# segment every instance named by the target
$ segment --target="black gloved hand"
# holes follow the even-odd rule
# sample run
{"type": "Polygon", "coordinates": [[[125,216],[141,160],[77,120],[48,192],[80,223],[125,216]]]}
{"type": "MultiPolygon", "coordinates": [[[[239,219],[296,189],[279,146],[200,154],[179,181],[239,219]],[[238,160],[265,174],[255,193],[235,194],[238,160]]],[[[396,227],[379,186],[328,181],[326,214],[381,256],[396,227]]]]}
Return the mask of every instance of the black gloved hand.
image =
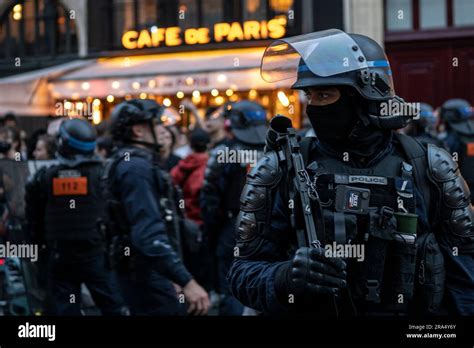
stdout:
{"type": "Polygon", "coordinates": [[[302,247],[297,250],[293,259],[290,263],[283,265],[277,272],[275,278],[275,287],[277,294],[281,302],[290,294],[298,295],[307,294],[313,295],[332,294],[336,294],[338,290],[346,287],[346,263],[342,260],[338,258],[329,258],[325,256],[323,248],[314,248],[302,247]]]}

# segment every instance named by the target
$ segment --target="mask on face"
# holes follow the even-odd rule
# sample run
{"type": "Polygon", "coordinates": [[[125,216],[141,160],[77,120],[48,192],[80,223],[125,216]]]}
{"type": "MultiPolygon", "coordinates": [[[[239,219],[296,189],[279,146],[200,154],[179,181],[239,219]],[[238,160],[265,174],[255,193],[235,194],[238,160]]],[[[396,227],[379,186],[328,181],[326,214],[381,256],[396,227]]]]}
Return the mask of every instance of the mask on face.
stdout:
{"type": "Polygon", "coordinates": [[[306,112],[318,138],[322,141],[338,148],[343,145],[348,141],[348,137],[358,120],[358,117],[350,96],[345,92],[341,92],[340,98],[334,103],[325,106],[307,105],[306,112]]]}
{"type": "Polygon", "coordinates": [[[3,141],[0,141],[0,153],[5,154],[11,149],[11,144],[7,142],[3,141]]]}

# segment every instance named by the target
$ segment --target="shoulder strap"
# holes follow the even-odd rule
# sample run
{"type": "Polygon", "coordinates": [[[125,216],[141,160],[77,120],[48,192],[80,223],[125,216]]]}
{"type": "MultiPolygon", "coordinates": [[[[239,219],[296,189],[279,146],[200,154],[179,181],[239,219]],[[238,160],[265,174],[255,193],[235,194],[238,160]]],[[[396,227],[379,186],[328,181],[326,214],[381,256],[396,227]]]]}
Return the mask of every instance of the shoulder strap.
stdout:
{"type": "Polygon", "coordinates": [[[401,133],[395,132],[394,135],[400,144],[406,156],[408,161],[413,167],[414,180],[416,185],[421,191],[425,205],[428,211],[428,215],[431,216],[432,211],[431,192],[427,178],[428,163],[427,159],[426,148],[417,140],[411,137],[401,133]]]}
{"type": "Polygon", "coordinates": [[[303,137],[300,142],[301,151],[304,161],[305,166],[307,166],[309,159],[309,158],[313,143],[315,139],[314,137],[303,137]]]}

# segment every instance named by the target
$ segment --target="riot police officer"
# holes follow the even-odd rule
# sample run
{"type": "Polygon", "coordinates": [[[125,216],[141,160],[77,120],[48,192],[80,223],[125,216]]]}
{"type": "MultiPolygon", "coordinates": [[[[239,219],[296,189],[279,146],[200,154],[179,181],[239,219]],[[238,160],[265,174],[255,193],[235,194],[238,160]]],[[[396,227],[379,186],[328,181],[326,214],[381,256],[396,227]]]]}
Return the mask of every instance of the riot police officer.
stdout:
{"type": "MultiPolygon", "coordinates": [[[[466,100],[460,99],[450,99],[443,104],[440,110],[440,117],[445,126],[445,141],[450,152],[458,162],[462,174],[471,190],[474,190],[474,111],[471,105],[466,100]]],[[[471,200],[474,204],[474,195],[471,195],[471,200]]]]}
{"type": "Polygon", "coordinates": [[[90,123],[81,119],[72,119],[61,123],[57,140],[57,147],[59,164],[38,171],[26,187],[26,214],[30,231],[37,242],[46,244],[48,249],[48,260],[47,270],[49,281],[49,294],[52,304],[51,314],[60,315],[80,315],[81,283],[87,285],[94,301],[104,315],[117,315],[126,314],[126,308],[111,275],[110,271],[106,266],[105,249],[102,218],[104,211],[103,200],[101,196],[100,179],[102,163],[94,154],[96,143],[96,131],[90,123]]]}
{"type": "Polygon", "coordinates": [[[112,259],[119,277],[124,296],[133,314],[144,315],[179,315],[187,313],[184,303],[188,304],[188,312],[196,314],[205,314],[209,306],[209,300],[206,292],[193,278],[183,264],[179,256],[180,239],[171,228],[176,218],[165,191],[170,187],[158,166],[157,152],[159,148],[157,136],[160,125],[160,117],[164,108],[151,100],[128,100],[116,106],[111,115],[111,134],[118,147],[106,166],[103,178],[107,188],[107,201],[112,244],[111,249],[112,259]],[[185,301],[178,295],[176,288],[181,288],[184,295],[185,301]]]}
{"type": "Polygon", "coordinates": [[[429,144],[433,144],[439,147],[445,147],[442,141],[438,139],[435,130],[437,124],[437,120],[432,106],[426,103],[420,103],[419,112],[419,117],[413,120],[403,129],[404,133],[410,136],[416,138],[420,142],[425,145],[429,144]]]}
{"type": "Polygon", "coordinates": [[[220,315],[241,315],[244,308],[229,292],[227,282],[225,278],[233,259],[233,252],[235,240],[235,223],[239,208],[239,197],[244,184],[247,171],[251,166],[255,165],[263,149],[266,131],[266,112],[261,105],[247,100],[228,104],[215,111],[219,115],[211,115],[210,119],[225,119],[233,139],[216,146],[211,152],[201,192],[201,211],[206,231],[212,234],[210,238],[215,248],[217,267],[217,290],[221,296],[220,307],[219,311],[220,315]]]}
{"type": "Polygon", "coordinates": [[[469,201],[469,191],[454,161],[446,151],[430,144],[426,148],[410,137],[397,134],[392,130],[405,126],[413,112],[400,112],[403,101],[394,94],[389,63],[383,50],[373,39],[333,29],[276,41],[268,47],[262,61],[262,77],[269,81],[284,77],[297,77],[293,88],[305,90],[308,100],[306,112],[318,137],[302,139],[301,148],[293,142],[279,143],[284,139],[295,140],[286,118],[272,119],[271,128],[279,136],[268,135],[269,150],[249,174],[241,198],[241,204],[237,227],[237,245],[239,252],[228,275],[232,293],[244,304],[268,314],[308,313],[325,315],[406,313],[412,311],[438,313],[444,297],[447,309],[460,314],[474,314],[474,213],[469,201]],[[397,110],[383,115],[381,107],[397,103],[397,110]]]}

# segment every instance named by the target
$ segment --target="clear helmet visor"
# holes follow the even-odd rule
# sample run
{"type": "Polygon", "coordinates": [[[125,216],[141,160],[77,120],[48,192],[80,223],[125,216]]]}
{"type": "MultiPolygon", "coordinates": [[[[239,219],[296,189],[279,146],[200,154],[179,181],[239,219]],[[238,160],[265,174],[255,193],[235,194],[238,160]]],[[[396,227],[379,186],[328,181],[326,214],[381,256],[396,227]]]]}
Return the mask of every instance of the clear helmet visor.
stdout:
{"type": "Polygon", "coordinates": [[[359,46],[349,35],[342,31],[335,29],[321,31],[277,40],[270,44],[266,49],[261,62],[261,75],[264,80],[268,82],[276,82],[289,79],[296,80],[298,69],[303,70],[309,69],[312,73],[318,76],[325,77],[331,76],[355,70],[363,69],[368,67],[367,60],[359,46]],[[304,64],[300,68],[300,60],[303,60],[304,64]]]}

